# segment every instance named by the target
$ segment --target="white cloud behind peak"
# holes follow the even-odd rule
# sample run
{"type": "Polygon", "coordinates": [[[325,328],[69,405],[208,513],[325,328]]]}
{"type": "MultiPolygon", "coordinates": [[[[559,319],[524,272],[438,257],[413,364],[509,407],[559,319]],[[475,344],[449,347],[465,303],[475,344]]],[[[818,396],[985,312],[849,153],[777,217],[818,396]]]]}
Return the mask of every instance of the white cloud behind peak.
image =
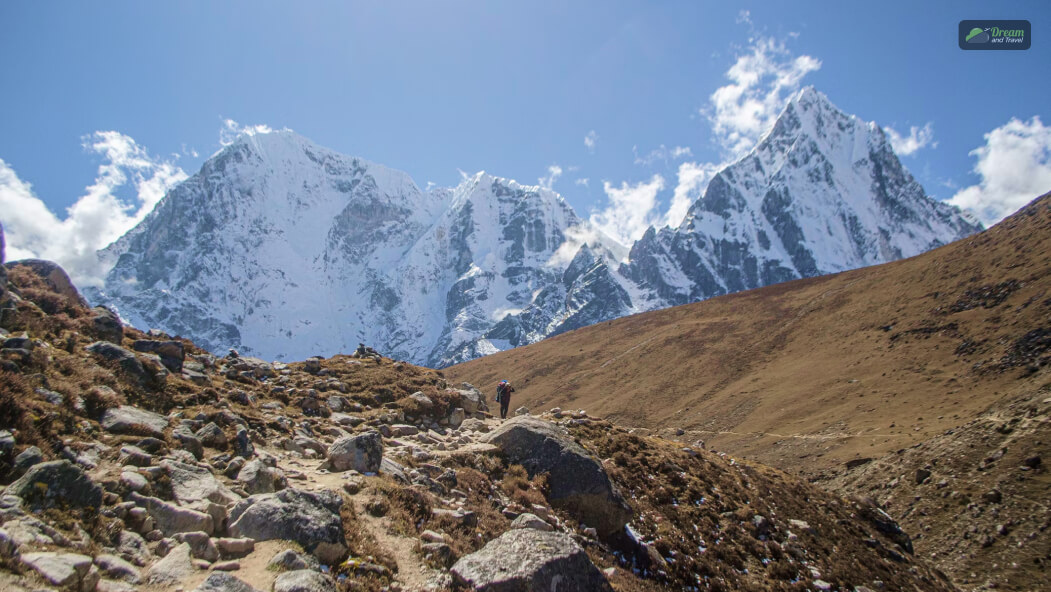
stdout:
{"type": "Polygon", "coordinates": [[[1034,116],[1028,122],[1014,118],[984,135],[985,143],[969,153],[978,159],[972,170],[980,178],[978,183],[960,190],[948,202],[970,211],[987,226],[992,225],[1018,210],[1033,199],[1051,190],[1051,127],[1043,125],[1039,117],[1034,116]]]}
{"type": "Polygon", "coordinates": [[[799,89],[803,78],[809,73],[820,69],[821,61],[809,55],[793,56],[782,41],[767,37],[754,38],[744,54],[740,55],[725,74],[731,83],[718,88],[709,98],[709,105],[700,111],[707,116],[716,139],[730,158],[739,156],[752,148],[764,132],[771,127],[790,96],[799,89]]]}
{"type": "Polygon", "coordinates": [[[908,156],[913,154],[919,150],[927,147],[936,148],[938,143],[934,139],[933,122],[929,122],[921,128],[917,126],[911,126],[908,135],[903,135],[890,127],[885,127],[884,129],[896,154],[900,156],[908,156]]]}
{"type": "Polygon", "coordinates": [[[84,148],[102,158],[94,181],[60,219],[33,192],[30,184],[22,180],[6,162],[0,160],[0,219],[3,224],[6,237],[8,259],[39,258],[55,261],[65,268],[77,286],[101,286],[107,265],[98,258],[97,251],[117,239],[141,221],[173,186],[187,178],[187,174],[170,159],[153,157],[130,137],[115,131],[100,131],[84,138],[84,148]]]}

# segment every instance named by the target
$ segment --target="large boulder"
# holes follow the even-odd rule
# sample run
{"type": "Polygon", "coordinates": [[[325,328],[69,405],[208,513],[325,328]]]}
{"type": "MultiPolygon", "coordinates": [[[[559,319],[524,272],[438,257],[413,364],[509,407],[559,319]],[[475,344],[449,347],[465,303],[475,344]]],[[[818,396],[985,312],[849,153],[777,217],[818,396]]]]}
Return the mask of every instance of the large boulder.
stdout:
{"type": "Polygon", "coordinates": [[[33,508],[49,508],[59,504],[79,508],[100,508],[103,500],[103,489],[95,483],[78,467],[67,460],[57,460],[34,465],[20,478],[5,489],[5,494],[12,494],[21,498],[33,508]]]}
{"type": "Polygon", "coordinates": [[[172,460],[163,460],[161,465],[169,476],[173,494],[176,501],[183,506],[191,506],[207,500],[226,507],[242,499],[220,482],[209,469],[172,460]]]}
{"type": "Polygon", "coordinates": [[[612,483],[599,461],[592,457],[559,426],[531,416],[525,415],[509,420],[482,438],[482,442],[490,443],[496,446],[514,463],[522,465],[531,477],[537,474],[548,473],[549,499],[552,505],[564,509],[589,526],[595,527],[601,536],[608,537],[621,532],[632,516],[632,511],[619,491],[612,483]]]}
{"type": "Polygon", "coordinates": [[[24,259],[4,264],[7,269],[19,266],[29,269],[43,280],[51,290],[68,299],[72,302],[87,309],[88,304],[76,288],[63,268],[55,262],[38,259],[24,259]]]}
{"type": "Polygon", "coordinates": [[[296,542],[323,562],[331,565],[338,561],[348,552],[341,521],[340,512],[343,503],[340,495],[332,491],[310,492],[294,489],[286,489],[276,493],[254,495],[236,504],[230,513],[230,535],[234,537],[248,537],[258,541],[279,539],[296,542]]]}
{"type": "Polygon", "coordinates": [[[164,439],[164,430],[168,425],[168,419],[163,416],[131,406],[121,406],[114,408],[107,409],[100,420],[100,424],[105,431],[117,434],[127,434],[146,435],[164,439]]]}
{"type": "Polygon", "coordinates": [[[93,333],[98,339],[120,345],[123,339],[123,325],[118,315],[111,310],[103,306],[98,306],[92,309],[92,327],[93,333]]]}
{"type": "Polygon", "coordinates": [[[451,572],[457,582],[471,590],[497,592],[551,592],[571,590],[575,592],[605,592],[613,590],[600,570],[592,563],[583,549],[568,534],[525,529],[515,529],[504,533],[476,552],[463,557],[452,566],[451,572]]]}
{"type": "Polygon", "coordinates": [[[172,372],[177,373],[182,372],[185,355],[184,346],[180,341],[136,340],[133,344],[133,350],[140,352],[154,354],[158,356],[165,367],[172,372]]]}
{"type": "Polygon", "coordinates": [[[464,382],[461,389],[457,389],[461,399],[461,406],[468,415],[474,415],[489,411],[485,396],[476,388],[470,383],[464,382]]]}
{"type": "Polygon", "coordinates": [[[328,449],[328,463],[332,470],[337,471],[355,470],[364,473],[375,473],[379,471],[382,462],[383,448],[382,436],[377,432],[368,432],[361,434],[343,437],[337,440],[328,449]]]}

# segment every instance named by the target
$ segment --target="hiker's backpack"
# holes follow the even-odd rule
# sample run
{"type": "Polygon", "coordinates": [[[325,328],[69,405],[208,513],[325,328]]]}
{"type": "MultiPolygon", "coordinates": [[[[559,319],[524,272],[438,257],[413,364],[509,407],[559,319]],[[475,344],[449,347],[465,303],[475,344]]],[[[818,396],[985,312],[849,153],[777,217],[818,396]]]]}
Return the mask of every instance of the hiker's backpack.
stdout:
{"type": "Polygon", "coordinates": [[[496,402],[501,403],[506,395],[507,383],[499,383],[497,389],[496,402]]]}

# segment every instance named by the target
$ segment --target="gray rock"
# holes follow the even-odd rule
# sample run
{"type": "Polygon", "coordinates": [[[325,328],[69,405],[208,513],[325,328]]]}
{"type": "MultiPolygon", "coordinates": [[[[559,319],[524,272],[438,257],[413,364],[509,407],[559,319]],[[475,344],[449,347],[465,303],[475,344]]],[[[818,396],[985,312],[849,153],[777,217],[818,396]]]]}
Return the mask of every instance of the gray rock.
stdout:
{"type": "Polygon", "coordinates": [[[244,484],[245,490],[251,494],[272,493],[287,487],[287,480],[279,469],[268,467],[259,459],[255,459],[246,463],[237,475],[236,480],[244,484]]]}
{"type": "Polygon", "coordinates": [[[119,318],[114,312],[104,306],[99,306],[92,309],[92,325],[93,333],[98,339],[120,345],[123,339],[123,326],[119,318]]]}
{"type": "Polygon", "coordinates": [[[210,422],[195,433],[195,436],[206,446],[216,448],[225,449],[228,444],[227,436],[219,426],[213,422],[210,422]]]}
{"type": "Polygon", "coordinates": [[[248,537],[258,541],[281,539],[295,542],[327,564],[334,564],[346,554],[347,548],[340,515],[342,497],[334,491],[310,492],[293,489],[286,489],[277,493],[254,495],[238,503],[230,513],[230,535],[237,537],[248,537]]]}
{"type": "Polygon", "coordinates": [[[328,448],[328,463],[334,471],[356,470],[362,473],[374,473],[380,470],[383,451],[382,436],[377,432],[369,432],[359,435],[344,437],[337,440],[328,448]]]}
{"type": "Polygon", "coordinates": [[[529,415],[530,412],[528,408],[527,408],[523,406],[516,409],[515,408],[514,414],[516,417],[529,415]]]}
{"type": "Polygon", "coordinates": [[[254,551],[255,545],[255,541],[250,538],[228,538],[224,537],[213,540],[222,558],[237,558],[242,557],[254,551]]]}
{"type": "Polygon", "coordinates": [[[117,363],[124,374],[135,381],[144,388],[154,388],[163,384],[163,378],[166,377],[167,372],[162,376],[157,373],[156,369],[148,369],[143,363],[133,352],[113,343],[106,341],[97,341],[87,346],[87,350],[103,360],[117,363]]]}
{"type": "Polygon", "coordinates": [[[9,457],[12,453],[16,444],[16,440],[9,430],[0,430],[0,457],[9,457]]]}
{"type": "Polygon", "coordinates": [[[301,569],[280,574],[276,579],[273,585],[273,592],[328,592],[336,589],[336,582],[329,576],[310,569],[301,569]]]}
{"type": "Polygon", "coordinates": [[[70,553],[38,552],[22,554],[21,559],[22,563],[34,570],[50,583],[63,588],[84,592],[93,591],[100,578],[99,571],[94,567],[91,556],[70,553]]]}
{"type": "Polygon", "coordinates": [[[106,554],[100,554],[95,559],[95,563],[106,577],[127,582],[133,584],[139,584],[142,580],[141,572],[130,562],[118,556],[106,554]]]}
{"type": "Polygon", "coordinates": [[[170,460],[165,460],[160,463],[170,478],[173,495],[178,503],[187,506],[206,500],[223,505],[230,505],[242,499],[219,481],[211,471],[206,468],[170,460]]]}
{"type": "Polygon", "coordinates": [[[454,429],[458,428],[466,418],[466,413],[464,408],[453,408],[448,417],[449,426],[454,429]]]}
{"type": "Polygon", "coordinates": [[[190,545],[191,553],[193,557],[207,561],[210,563],[217,561],[220,555],[218,548],[207,533],[203,532],[188,532],[175,534],[173,538],[180,543],[186,543],[190,545]]]}
{"type": "Polygon", "coordinates": [[[552,423],[529,416],[521,416],[509,420],[492,432],[483,437],[481,441],[493,444],[503,451],[511,462],[522,465],[531,476],[542,473],[548,473],[549,494],[548,499],[553,506],[564,509],[587,525],[595,527],[603,538],[619,533],[632,517],[632,511],[617,488],[613,484],[600,463],[592,457],[563,430],[552,423]]]}
{"type": "Polygon", "coordinates": [[[126,466],[147,467],[151,465],[153,460],[152,455],[133,445],[126,445],[121,447],[120,452],[119,460],[121,464],[126,466]]]}
{"type": "Polygon", "coordinates": [[[146,478],[140,473],[129,470],[121,472],[120,482],[130,490],[136,492],[142,492],[149,484],[146,478]]]}
{"type": "Polygon", "coordinates": [[[528,529],[509,530],[487,544],[481,550],[463,557],[451,568],[451,572],[458,583],[475,591],[514,592],[571,590],[575,592],[608,591],[612,589],[600,570],[593,564],[584,551],[570,536],[563,533],[551,533],[528,529]]]}
{"type": "Polygon", "coordinates": [[[176,584],[193,574],[196,570],[192,562],[190,544],[183,543],[170,550],[165,556],[148,570],[146,579],[150,584],[171,585],[176,584]]]}
{"type": "Polygon", "coordinates": [[[136,340],[132,346],[135,351],[157,355],[164,366],[170,371],[176,373],[182,372],[185,355],[183,343],[176,341],[136,340]]]}
{"type": "Polygon", "coordinates": [[[345,426],[354,427],[364,422],[364,418],[359,417],[342,413],[333,413],[329,419],[334,423],[345,426]]]}
{"type": "Polygon", "coordinates": [[[215,520],[210,514],[172,504],[157,498],[143,496],[133,493],[128,495],[128,499],[136,502],[139,506],[144,506],[151,517],[155,520],[157,528],[166,535],[170,536],[177,533],[201,531],[208,533],[214,532],[215,520]]]}
{"type": "Polygon", "coordinates": [[[284,571],[310,569],[318,569],[320,564],[318,563],[317,559],[309,555],[303,555],[291,549],[287,549],[276,554],[268,563],[267,568],[279,571],[284,571]]]}
{"type": "Polygon", "coordinates": [[[248,459],[252,458],[255,454],[254,446],[251,441],[249,433],[245,426],[239,425],[236,430],[234,445],[234,450],[236,455],[248,459]]]}
{"type": "Polygon", "coordinates": [[[163,439],[165,430],[168,425],[168,419],[158,414],[130,406],[122,406],[114,408],[107,409],[100,421],[102,428],[111,433],[120,434],[134,434],[147,435],[163,439]]]}
{"type": "Polygon", "coordinates": [[[520,515],[512,521],[511,529],[531,529],[549,532],[554,530],[550,524],[534,514],[526,512],[520,515]]]}
{"type": "Polygon", "coordinates": [[[226,572],[213,572],[208,577],[201,585],[194,589],[194,592],[260,592],[245,582],[226,572]]]}
{"type": "Polygon", "coordinates": [[[246,373],[250,376],[257,379],[272,377],[276,375],[272,365],[258,358],[243,356],[227,361],[228,367],[238,373],[246,373]]]}
{"type": "Polygon", "coordinates": [[[489,411],[488,405],[484,395],[479,390],[469,383],[464,382],[461,389],[457,389],[461,399],[461,405],[467,414],[473,415],[489,411]]]}
{"type": "Polygon", "coordinates": [[[411,481],[406,473],[405,467],[390,458],[383,457],[381,461],[380,472],[389,475],[396,480],[405,484],[411,484],[411,481]]]}
{"type": "Polygon", "coordinates": [[[122,530],[119,535],[117,550],[122,557],[140,567],[145,566],[150,558],[150,551],[144,538],[139,534],[129,530],[122,530]]]}
{"type": "Polygon", "coordinates": [[[14,466],[21,471],[27,470],[33,466],[45,461],[42,451],[37,446],[30,446],[14,458],[14,466]]]}
{"type": "Polygon", "coordinates": [[[423,411],[428,411],[432,409],[435,403],[425,394],[420,390],[409,395],[409,398],[417,403],[423,411]]]}
{"type": "Polygon", "coordinates": [[[172,430],[172,438],[179,443],[182,448],[190,453],[198,460],[202,459],[204,455],[204,449],[203,444],[188,427],[181,425],[172,430]]]}
{"type": "Polygon", "coordinates": [[[85,475],[80,468],[66,460],[57,460],[38,464],[30,468],[25,474],[5,489],[5,493],[18,496],[33,508],[51,508],[59,502],[65,505],[78,508],[101,508],[103,496],[102,488],[85,475]]]}

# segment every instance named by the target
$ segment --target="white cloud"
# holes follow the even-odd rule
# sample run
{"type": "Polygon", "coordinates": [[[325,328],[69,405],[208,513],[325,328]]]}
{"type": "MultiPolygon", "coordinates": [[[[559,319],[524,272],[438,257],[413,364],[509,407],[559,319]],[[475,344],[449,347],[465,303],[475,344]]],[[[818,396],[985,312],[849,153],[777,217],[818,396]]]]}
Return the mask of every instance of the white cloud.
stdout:
{"type": "Polygon", "coordinates": [[[603,186],[609,200],[609,206],[603,210],[592,213],[590,220],[594,226],[623,245],[629,245],[643,234],[649,226],[660,223],[660,217],[655,214],[657,193],[664,188],[665,180],[659,175],[655,175],[647,182],[643,182],[633,185],[623,182],[619,188],[613,186],[609,181],[604,181],[603,186]]]}
{"type": "MultiPolygon", "coordinates": [[[[547,267],[562,268],[569,264],[582,246],[586,244],[593,248],[601,246],[610,247],[610,237],[602,236],[599,231],[585,224],[568,228],[565,232],[565,240],[545,264],[547,267]]],[[[621,244],[619,250],[626,250],[621,244]]]]}
{"type": "Polygon", "coordinates": [[[752,25],[750,10],[745,10],[743,9],[739,11],[736,21],[737,24],[745,24],[752,25]]]}
{"type": "Polygon", "coordinates": [[[1014,118],[1005,124],[984,135],[986,144],[969,153],[978,158],[973,170],[980,178],[979,183],[962,189],[950,199],[949,203],[971,211],[987,226],[1000,221],[1043,193],[1051,190],[1051,127],[1044,126],[1039,118],[1035,116],[1027,122],[1014,118]]]}
{"type": "Polygon", "coordinates": [[[264,124],[244,126],[232,119],[225,119],[220,130],[220,145],[224,147],[233,143],[237,137],[243,134],[251,136],[251,135],[271,133],[273,129],[264,124]]]}
{"type": "Polygon", "coordinates": [[[141,221],[173,186],[187,178],[187,174],[173,162],[154,158],[131,138],[114,131],[95,132],[84,140],[85,148],[103,157],[94,183],[85,189],[85,194],[66,210],[66,218],[60,219],[32,191],[31,185],[21,180],[10,166],[0,159],[0,210],[9,248],[7,255],[9,259],[42,258],[55,261],[64,267],[78,286],[101,285],[107,265],[98,259],[96,252],[121,236],[141,221]],[[132,199],[122,198],[118,193],[133,193],[132,199]]]}
{"type": "Polygon", "coordinates": [[[676,146],[668,149],[665,145],[661,144],[658,148],[651,150],[649,154],[640,157],[637,152],[637,147],[632,147],[635,154],[634,164],[643,165],[649,166],[658,161],[663,161],[666,163],[670,161],[693,156],[692,151],[689,147],[676,146]]]}
{"type": "Polygon", "coordinates": [[[594,152],[598,136],[595,130],[590,130],[584,138],[584,144],[588,151],[593,153],[594,152]]]}
{"type": "Polygon", "coordinates": [[[886,126],[884,129],[890,140],[893,150],[900,156],[908,156],[925,147],[937,147],[937,143],[934,139],[933,127],[930,121],[921,128],[915,126],[911,126],[908,136],[904,136],[892,128],[886,126]]]}
{"type": "Polygon", "coordinates": [[[553,164],[548,167],[548,174],[546,177],[542,177],[538,179],[540,186],[546,189],[552,189],[553,185],[562,174],[564,170],[559,165],[553,164]]]}
{"type": "Polygon", "coordinates": [[[799,89],[802,78],[821,67],[821,61],[808,55],[793,57],[782,41],[761,37],[753,40],[746,53],[739,56],[725,75],[732,82],[717,89],[709,98],[710,105],[701,111],[709,118],[716,139],[732,159],[751,149],[764,132],[770,128],[783,108],[788,97],[799,89]]]}
{"type": "Polygon", "coordinates": [[[589,187],[589,178],[579,178],[574,181],[575,186],[576,185],[585,187],[589,187]]]}
{"type": "Polygon", "coordinates": [[[691,205],[702,196],[712,178],[717,172],[723,168],[722,164],[683,162],[678,169],[677,182],[669,209],[665,216],[663,223],[667,226],[677,227],[682,221],[691,205]]]}

